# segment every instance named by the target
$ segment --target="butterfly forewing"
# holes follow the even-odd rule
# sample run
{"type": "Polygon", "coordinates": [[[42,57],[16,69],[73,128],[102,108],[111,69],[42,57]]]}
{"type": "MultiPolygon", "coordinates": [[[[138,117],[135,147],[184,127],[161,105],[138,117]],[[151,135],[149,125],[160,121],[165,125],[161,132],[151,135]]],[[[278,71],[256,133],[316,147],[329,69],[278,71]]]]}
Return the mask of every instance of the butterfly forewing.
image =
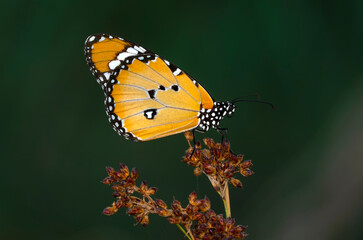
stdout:
{"type": "Polygon", "coordinates": [[[197,127],[200,121],[198,117],[202,107],[208,109],[213,108],[213,100],[203,87],[180,69],[166,60],[140,46],[117,37],[104,34],[90,36],[86,41],[85,52],[87,60],[92,72],[104,91],[106,97],[105,101],[107,114],[112,125],[117,132],[127,138],[137,141],[146,141],[171,135],[189,130],[197,127]]]}

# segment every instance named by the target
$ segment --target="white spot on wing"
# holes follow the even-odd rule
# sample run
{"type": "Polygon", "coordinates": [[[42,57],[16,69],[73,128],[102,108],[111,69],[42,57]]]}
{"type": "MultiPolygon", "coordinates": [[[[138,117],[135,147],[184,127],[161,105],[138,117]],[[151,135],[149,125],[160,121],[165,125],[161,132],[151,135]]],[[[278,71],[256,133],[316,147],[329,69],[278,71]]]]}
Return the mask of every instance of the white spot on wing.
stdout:
{"type": "Polygon", "coordinates": [[[109,80],[110,76],[110,74],[111,73],[108,72],[104,73],[105,78],[108,80],[109,80]]]}
{"type": "Polygon", "coordinates": [[[105,37],[102,36],[99,41],[100,42],[105,40],[105,37]]]}
{"type": "Polygon", "coordinates": [[[88,42],[90,42],[94,40],[95,38],[95,36],[91,36],[88,40],[88,42]]]}
{"type": "Polygon", "coordinates": [[[118,60],[114,60],[112,61],[108,64],[110,69],[113,70],[122,63],[118,60]]]}
{"type": "Polygon", "coordinates": [[[124,59],[130,56],[133,56],[134,54],[127,52],[123,52],[119,54],[118,53],[117,59],[122,61],[126,60],[124,59]]]}
{"type": "Polygon", "coordinates": [[[140,52],[144,53],[146,50],[141,48],[142,47],[139,47],[135,45],[134,48],[135,49],[140,52]]]}
{"type": "Polygon", "coordinates": [[[127,52],[134,54],[138,54],[138,51],[136,49],[129,47],[127,50],[127,52]]]}
{"type": "Polygon", "coordinates": [[[170,62],[166,60],[163,61],[169,66],[170,64],[170,62]]]}
{"type": "Polygon", "coordinates": [[[173,73],[175,76],[179,74],[180,74],[181,71],[178,67],[173,73]]]}
{"type": "Polygon", "coordinates": [[[147,118],[150,119],[152,119],[153,113],[152,111],[149,111],[145,113],[147,118]]]}

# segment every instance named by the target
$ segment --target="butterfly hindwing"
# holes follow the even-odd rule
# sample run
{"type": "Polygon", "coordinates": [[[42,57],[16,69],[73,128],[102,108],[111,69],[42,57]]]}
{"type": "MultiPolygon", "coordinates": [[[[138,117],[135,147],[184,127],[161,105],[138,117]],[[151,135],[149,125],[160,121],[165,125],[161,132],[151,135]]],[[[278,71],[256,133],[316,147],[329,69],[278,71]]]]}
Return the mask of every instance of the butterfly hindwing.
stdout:
{"type": "Polygon", "coordinates": [[[86,41],[85,54],[92,72],[103,89],[106,97],[105,102],[107,113],[115,131],[127,138],[137,141],[146,141],[186,131],[197,127],[200,121],[198,117],[201,108],[213,107],[213,100],[209,95],[199,84],[180,69],[166,60],[140,46],[116,37],[104,34],[90,36],[86,41]]]}

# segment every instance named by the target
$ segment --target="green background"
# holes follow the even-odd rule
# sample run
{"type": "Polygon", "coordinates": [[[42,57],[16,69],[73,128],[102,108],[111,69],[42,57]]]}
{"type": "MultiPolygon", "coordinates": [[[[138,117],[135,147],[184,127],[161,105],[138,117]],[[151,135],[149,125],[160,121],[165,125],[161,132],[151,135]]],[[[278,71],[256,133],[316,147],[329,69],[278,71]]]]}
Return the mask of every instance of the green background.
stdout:
{"type": "MultiPolygon", "coordinates": [[[[273,102],[277,108],[273,110],[264,104],[240,103],[233,118],[223,120],[221,126],[228,127],[233,150],[253,160],[255,175],[246,179],[241,177],[244,189],[231,189],[232,215],[239,224],[248,225],[249,239],[363,239],[363,129],[363,46],[363,1],[341,1],[302,0],[278,1],[265,0],[223,1],[36,1],[3,1],[0,6],[1,44],[1,116],[0,221],[0,239],[185,239],[177,228],[160,217],[152,216],[148,227],[134,226],[135,221],[122,210],[116,215],[109,217],[102,215],[102,210],[113,201],[111,189],[100,182],[106,175],[105,166],[117,167],[120,162],[139,169],[141,179],[160,189],[156,197],[169,203],[175,198],[186,204],[189,192],[196,191],[199,197],[209,196],[216,213],[223,213],[223,204],[204,176],[194,177],[192,168],[180,161],[188,145],[181,134],[145,143],[135,143],[118,136],[111,128],[105,115],[102,90],[88,69],[83,52],[84,42],[89,35],[96,33],[109,33],[128,39],[150,49],[181,67],[199,81],[216,100],[228,100],[245,95],[259,93],[263,99],[273,102]]],[[[214,129],[203,135],[197,134],[198,139],[208,136],[219,140],[219,136],[214,129]]]]}

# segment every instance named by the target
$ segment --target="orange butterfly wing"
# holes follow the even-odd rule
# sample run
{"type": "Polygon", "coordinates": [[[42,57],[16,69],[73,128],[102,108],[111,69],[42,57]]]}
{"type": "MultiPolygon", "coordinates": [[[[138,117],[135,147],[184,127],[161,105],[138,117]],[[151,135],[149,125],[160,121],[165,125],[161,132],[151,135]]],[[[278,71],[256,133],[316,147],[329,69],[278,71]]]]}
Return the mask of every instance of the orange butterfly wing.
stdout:
{"type": "Polygon", "coordinates": [[[200,122],[199,116],[201,108],[210,109],[214,106],[213,100],[200,84],[174,65],[142,47],[119,38],[104,34],[90,36],[86,41],[85,52],[87,61],[93,74],[104,91],[106,110],[114,130],[126,138],[138,141],[147,141],[175,134],[196,128],[200,122]]]}

